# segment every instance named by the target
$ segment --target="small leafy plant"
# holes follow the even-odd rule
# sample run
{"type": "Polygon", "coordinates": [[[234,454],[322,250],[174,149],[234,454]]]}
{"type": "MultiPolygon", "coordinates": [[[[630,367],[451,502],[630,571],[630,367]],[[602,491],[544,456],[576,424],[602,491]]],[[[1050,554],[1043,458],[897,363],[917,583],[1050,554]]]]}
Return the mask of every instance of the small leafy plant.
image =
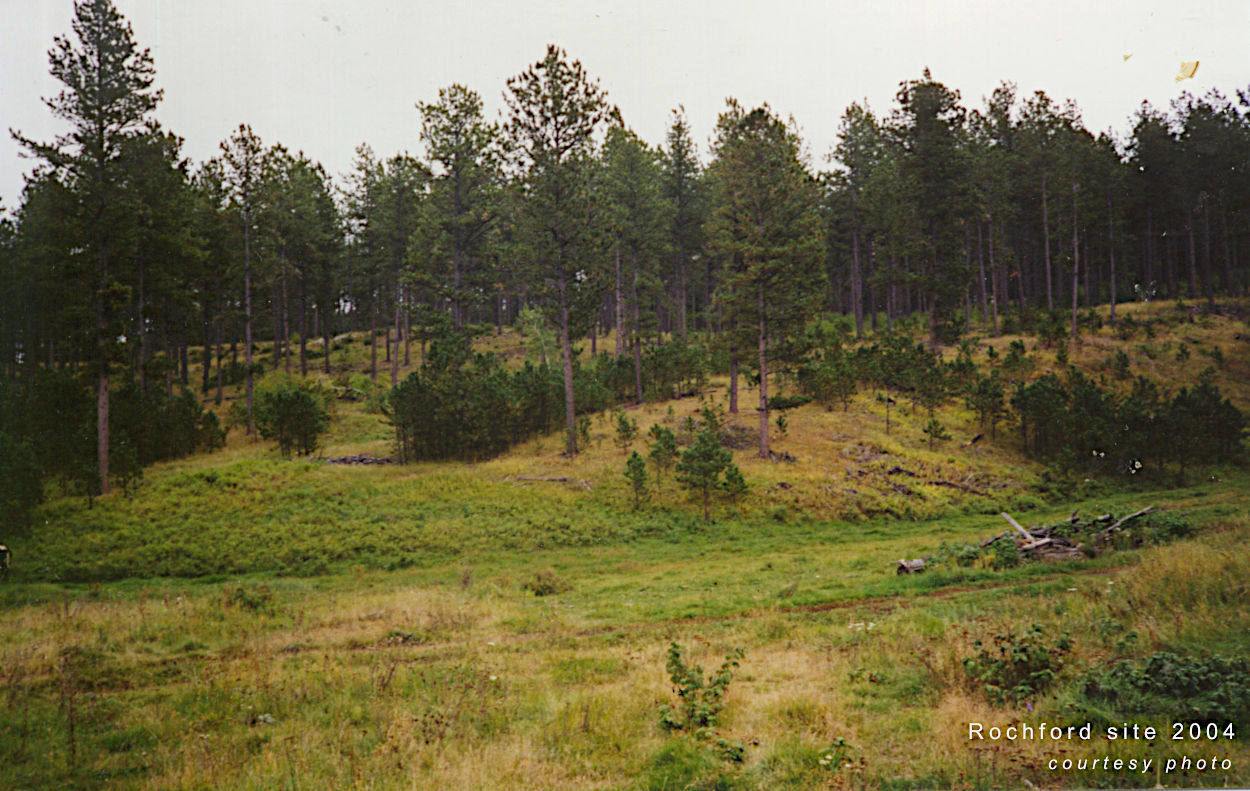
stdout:
{"type": "Polygon", "coordinates": [[[1032,698],[1049,688],[1062,668],[1064,657],[1071,651],[1071,642],[1066,633],[1053,640],[1048,639],[1040,625],[1035,624],[1022,633],[1008,632],[993,637],[993,646],[987,650],[979,639],[972,645],[979,653],[963,660],[965,672],[971,679],[981,682],[990,701],[997,704],[1016,703],[1032,698]]]}
{"type": "Polygon", "coordinates": [[[736,763],[743,760],[745,749],[743,745],[721,738],[713,731],[725,706],[723,699],[733,678],[733,672],[745,654],[743,648],[735,648],[729,651],[719,669],[706,678],[701,666],[688,666],[683,657],[683,648],[674,641],[668,649],[666,667],[679,699],[678,706],[662,705],[659,710],[661,728],[670,732],[684,731],[713,746],[722,758],[736,763]]]}

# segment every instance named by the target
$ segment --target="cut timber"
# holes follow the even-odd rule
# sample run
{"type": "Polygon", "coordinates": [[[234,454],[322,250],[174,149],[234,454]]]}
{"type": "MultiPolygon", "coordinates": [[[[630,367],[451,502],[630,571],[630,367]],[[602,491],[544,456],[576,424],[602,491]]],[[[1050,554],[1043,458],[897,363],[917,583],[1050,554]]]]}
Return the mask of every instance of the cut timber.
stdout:
{"type": "Polygon", "coordinates": [[[1033,536],[1027,531],[1011,516],[1005,512],[1002,512],[1001,515],[1012,527],[1022,535],[1027,542],[1033,541],[1033,536]]]}
{"type": "Polygon", "coordinates": [[[572,485],[576,485],[588,491],[592,489],[590,481],[586,480],[579,480],[568,476],[554,477],[542,477],[517,476],[504,479],[519,482],[543,482],[564,483],[572,485]]]}
{"type": "Polygon", "coordinates": [[[941,480],[931,480],[926,482],[931,485],[942,486],[952,488],[980,496],[988,496],[988,493],[965,484],[951,481],[941,480]]]}
{"type": "Polygon", "coordinates": [[[897,561],[897,565],[896,574],[909,574],[922,572],[925,568],[926,562],[923,558],[909,560],[901,559],[897,561]]]}
{"type": "Polygon", "coordinates": [[[1131,520],[1146,514],[1154,510],[1155,506],[1151,505],[1138,511],[1123,517],[1106,528],[1102,533],[1102,537],[1104,540],[1123,525],[1131,520]]]}

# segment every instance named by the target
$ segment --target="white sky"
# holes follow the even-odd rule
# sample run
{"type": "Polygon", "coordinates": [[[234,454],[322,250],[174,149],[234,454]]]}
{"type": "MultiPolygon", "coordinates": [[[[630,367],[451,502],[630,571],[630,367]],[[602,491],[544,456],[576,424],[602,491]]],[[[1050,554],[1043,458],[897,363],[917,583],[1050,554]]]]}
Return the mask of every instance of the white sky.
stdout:
{"type": "MultiPolygon", "coordinates": [[[[1144,98],[1163,108],[1184,90],[1201,93],[1214,86],[1227,94],[1250,87],[1250,0],[1163,3],[1156,0],[1090,0],[1024,3],[965,0],[831,0],[800,2],[732,0],[598,2],[594,0],[482,0],[461,2],[371,0],[114,0],[133,26],[139,46],[151,48],[165,98],[157,113],[164,125],[186,139],[185,153],[200,162],[241,122],[248,122],[264,141],[303,150],[336,175],[349,170],[355,145],[368,141],[379,155],[418,150],[416,101],[433,101],[439,88],[458,81],[480,92],[491,115],[501,110],[504,81],[541,57],[548,42],[561,45],[596,77],[632,127],[653,144],[662,141],[670,108],[683,103],[703,154],[725,96],[753,105],[763,101],[799,122],[815,164],[822,167],[847,104],[865,97],[876,111],[889,110],[899,81],[918,77],[927,64],[935,78],[960,91],[967,106],[976,106],[1003,79],[1013,80],[1024,94],[1040,87],[1056,99],[1073,98],[1081,105],[1088,128],[1127,131],[1127,119],[1144,98]],[[1181,60],[1200,60],[1196,79],[1173,82],[1181,60]]],[[[41,100],[60,88],[48,73],[47,52],[55,35],[70,32],[72,0],[0,0],[0,128],[15,128],[34,138],[49,138],[61,130],[41,100]]],[[[30,165],[6,133],[0,141],[0,201],[11,210],[30,165]]]]}

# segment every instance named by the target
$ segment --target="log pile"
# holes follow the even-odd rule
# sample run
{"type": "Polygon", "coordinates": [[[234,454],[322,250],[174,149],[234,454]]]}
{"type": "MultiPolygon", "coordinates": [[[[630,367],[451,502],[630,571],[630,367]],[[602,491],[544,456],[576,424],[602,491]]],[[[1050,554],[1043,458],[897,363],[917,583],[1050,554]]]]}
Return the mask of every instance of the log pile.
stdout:
{"type": "Polygon", "coordinates": [[[1026,529],[1010,515],[1004,512],[1000,515],[1014,528],[979,543],[982,548],[988,547],[1000,540],[1014,540],[1021,555],[1033,559],[1071,559],[1081,554],[1084,545],[1077,540],[1078,536],[1085,537],[1099,547],[1108,543],[1116,533],[1127,523],[1154,510],[1154,506],[1148,506],[1117,520],[1112,514],[1105,514],[1083,521],[1076,511],[1066,520],[1057,524],[1026,529]]]}
{"type": "MultiPolygon", "coordinates": [[[[1032,560],[1067,560],[1076,558],[1085,553],[1087,547],[1095,551],[1106,547],[1128,523],[1155,510],[1153,504],[1119,518],[1110,513],[1083,519],[1076,511],[1066,519],[1055,524],[1026,528],[1008,513],[1000,513],[1011,529],[983,540],[975,547],[966,548],[975,557],[1001,541],[1012,541],[1021,557],[1032,560]]],[[[920,573],[944,561],[943,557],[928,556],[924,558],[901,559],[896,562],[896,575],[920,573]]]]}

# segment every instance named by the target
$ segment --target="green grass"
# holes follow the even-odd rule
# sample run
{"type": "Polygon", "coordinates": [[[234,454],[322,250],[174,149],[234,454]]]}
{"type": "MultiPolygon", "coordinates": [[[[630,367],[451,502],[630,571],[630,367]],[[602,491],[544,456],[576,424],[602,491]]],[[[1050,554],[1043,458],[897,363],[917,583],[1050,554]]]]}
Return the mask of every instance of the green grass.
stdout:
{"type": "MultiPolygon", "coordinates": [[[[790,411],[790,433],[773,444],[799,460],[785,465],[735,453],[752,490],[740,505],[717,500],[713,522],[704,524],[699,507],[669,482],[635,513],[607,417],[592,419],[592,442],[576,460],[564,459],[555,435],[527,442],[491,462],[348,467],[280,459],[272,447],[232,433],[226,450],[150,467],[133,499],[57,497],[41,508],[31,532],[11,538],[14,572],[0,590],[0,788],[569,788],[964,788],[1224,785],[1250,784],[1250,751],[1243,744],[1076,744],[1065,755],[1170,756],[1214,750],[1233,759],[1234,771],[1216,774],[1065,774],[1044,768],[1054,749],[1040,744],[968,745],[966,722],[1058,721],[1087,705],[1079,686],[1086,669],[1155,652],[1246,657],[1250,651],[1250,472],[1236,468],[1193,471],[1186,487],[1162,488],[1158,482],[1048,479],[1006,439],[966,446],[979,427],[954,403],[938,413],[957,439],[931,451],[921,430],[926,414],[897,408],[889,435],[872,394],[859,394],[848,412],[806,406],[790,411]],[[1172,544],[996,571],[981,564],[898,577],[893,562],[1002,532],[1004,508],[1028,525],[1057,521],[1072,513],[1125,513],[1153,503],[1191,521],[1196,533],[1172,544]],[[962,671],[974,641],[1033,624],[1074,637],[1074,650],[1053,688],[1024,705],[996,709],[962,671]],[[697,739],[661,732],[657,708],[674,700],[663,653],[673,639],[684,644],[691,662],[714,668],[733,646],[746,649],[717,732],[747,748],[743,764],[727,763],[697,739]],[[911,496],[892,490],[888,469],[911,469],[911,496]],[[972,480],[980,495],[927,482],[972,480]],[[540,571],[556,592],[534,594],[540,571]],[[568,476],[570,484],[520,480],[568,476]],[[819,762],[838,744],[837,765],[819,762]]],[[[390,454],[388,427],[362,404],[342,402],[323,455],[390,454]]],[[[1188,333],[1203,347],[1231,341],[1233,322],[1189,325],[1161,322],[1151,345],[1159,349],[1188,333]]],[[[686,399],[630,410],[644,434],[652,423],[675,424],[702,404],[686,399]]],[[[1106,328],[1070,355],[1092,371],[1119,342],[1106,328]]],[[[1246,406],[1246,364],[1229,349],[1220,385],[1246,406]]],[[[335,363],[360,373],[369,347],[353,342],[335,363]]],[[[516,357],[517,337],[484,338],[484,347],[516,357]]],[[[1167,365],[1171,355],[1136,350],[1133,366],[1167,365]]],[[[1172,306],[1135,306],[1125,311],[1164,316],[1172,306]]],[[[706,399],[724,402],[723,380],[706,399]]],[[[1045,366],[1050,351],[1030,350],[1045,366]]]]}

